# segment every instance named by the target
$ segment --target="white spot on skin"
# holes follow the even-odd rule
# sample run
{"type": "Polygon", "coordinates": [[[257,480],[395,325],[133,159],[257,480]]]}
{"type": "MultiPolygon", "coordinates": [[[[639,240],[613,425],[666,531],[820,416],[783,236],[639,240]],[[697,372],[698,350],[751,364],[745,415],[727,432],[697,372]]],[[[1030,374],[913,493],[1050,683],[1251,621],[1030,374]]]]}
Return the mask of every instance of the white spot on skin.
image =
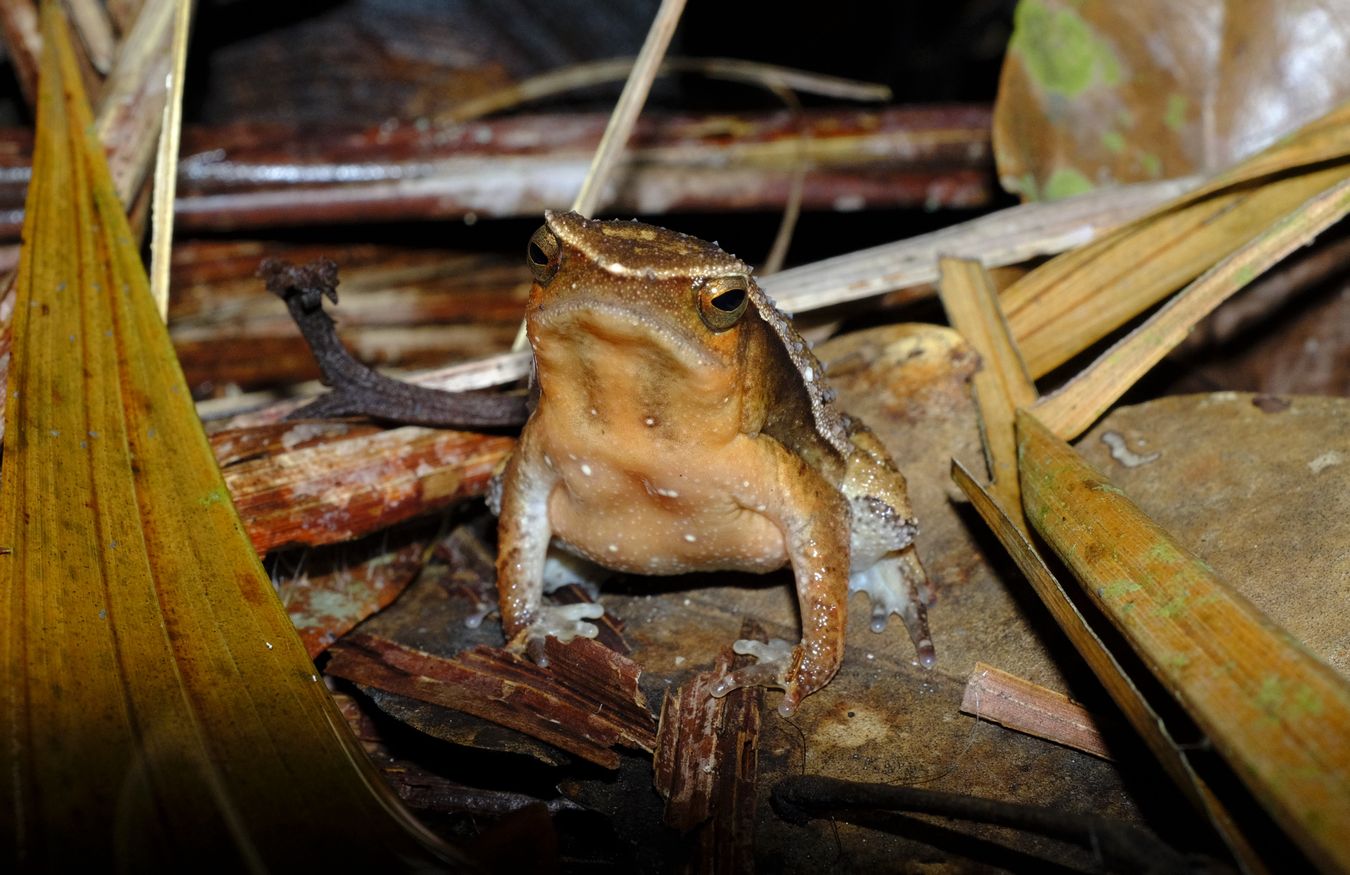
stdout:
{"type": "Polygon", "coordinates": [[[609,544],[606,549],[611,553],[617,553],[619,548],[617,544],[609,544]]]}
{"type": "Polygon", "coordinates": [[[589,412],[591,416],[597,416],[598,412],[596,408],[592,407],[589,412]]]}
{"type": "Polygon", "coordinates": [[[695,535],[691,533],[686,533],[684,536],[684,540],[687,542],[692,543],[696,542],[697,539],[695,535]]]}
{"type": "Polygon", "coordinates": [[[814,371],[813,367],[809,366],[804,369],[803,376],[806,382],[812,382],[814,379],[814,371]]]}
{"type": "Polygon", "coordinates": [[[1308,468],[1315,474],[1319,474],[1324,469],[1341,464],[1344,460],[1342,454],[1334,450],[1323,453],[1308,463],[1308,468]]]}
{"type": "Polygon", "coordinates": [[[588,477],[592,475],[593,471],[589,464],[581,463],[580,469],[583,475],[588,477]]]}
{"type": "Polygon", "coordinates": [[[677,498],[679,494],[675,489],[667,489],[657,488],[655,491],[657,495],[672,498],[677,498]]]}
{"type": "Polygon", "coordinates": [[[656,420],[652,417],[646,417],[644,420],[645,425],[648,427],[654,427],[656,424],[656,420]]]}
{"type": "Polygon", "coordinates": [[[1110,448],[1112,457],[1123,466],[1130,468],[1138,467],[1154,461],[1161,457],[1161,453],[1138,454],[1129,449],[1123,436],[1115,431],[1109,431],[1102,434],[1101,441],[1110,448]]]}

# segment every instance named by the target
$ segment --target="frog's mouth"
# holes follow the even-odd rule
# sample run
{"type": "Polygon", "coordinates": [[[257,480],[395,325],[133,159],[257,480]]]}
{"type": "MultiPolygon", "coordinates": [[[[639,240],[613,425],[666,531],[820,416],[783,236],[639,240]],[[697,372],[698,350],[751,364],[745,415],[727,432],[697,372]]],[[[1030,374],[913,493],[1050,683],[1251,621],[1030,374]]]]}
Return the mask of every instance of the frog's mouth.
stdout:
{"type": "Polygon", "coordinates": [[[721,363],[721,356],[704,341],[703,337],[671,320],[654,318],[649,307],[607,302],[602,303],[577,301],[537,305],[529,314],[531,341],[545,345],[560,343],[570,345],[597,343],[622,349],[662,350],[675,360],[697,367],[706,367],[721,363]]]}

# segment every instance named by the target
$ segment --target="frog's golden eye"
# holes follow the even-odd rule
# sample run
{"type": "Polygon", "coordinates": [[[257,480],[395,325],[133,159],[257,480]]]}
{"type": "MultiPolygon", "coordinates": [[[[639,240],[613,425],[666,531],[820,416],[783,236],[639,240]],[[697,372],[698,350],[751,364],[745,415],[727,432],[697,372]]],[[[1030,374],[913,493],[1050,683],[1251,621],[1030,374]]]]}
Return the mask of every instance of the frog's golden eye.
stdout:
{"type": "Polygon", "coordinates": [[[699,291],[699,307],[700,315],[706,325],[714,331],[722,331],[730,328],[738,322],[746,311],[749,300],[747,278],[742,276],[729,276],[710,279],[699,291]]]}
{"type": "Polygon", "coordinates": [[[532,236],[527,247],[527,261],[536,282],[542,285],[548,283],[557,272],[562,258],[558,239],[546,226],[542,226],[532,236]]]}

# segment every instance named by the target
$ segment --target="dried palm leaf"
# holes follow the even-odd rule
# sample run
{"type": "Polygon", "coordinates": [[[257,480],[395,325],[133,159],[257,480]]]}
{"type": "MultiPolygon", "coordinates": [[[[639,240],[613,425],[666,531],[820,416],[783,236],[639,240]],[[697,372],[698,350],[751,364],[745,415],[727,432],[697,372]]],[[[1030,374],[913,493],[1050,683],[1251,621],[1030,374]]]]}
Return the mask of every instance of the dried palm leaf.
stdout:
{"type": "Polygon", "coordinates": [[[0,857],[22,870],[70,870],[90,863],[142,871],[208,866],[240,870],[379,866],[449,867],[461,861],[412,821],[366,759],[318,677],[242,529],[194,412],[96,137],[62,14],[54,0],[46,0],[35,173],[29,196],[9,383],[0,518],[0,774],[7,815],[0,819],[0,857]]]}

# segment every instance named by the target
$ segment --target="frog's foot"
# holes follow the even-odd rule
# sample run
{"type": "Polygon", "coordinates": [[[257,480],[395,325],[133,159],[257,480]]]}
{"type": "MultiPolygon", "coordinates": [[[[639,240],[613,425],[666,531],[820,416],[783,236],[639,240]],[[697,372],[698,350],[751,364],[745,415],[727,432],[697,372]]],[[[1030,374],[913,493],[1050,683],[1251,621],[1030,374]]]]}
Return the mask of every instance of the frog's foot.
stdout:
{"type": "Polygon", "coordinates": [[[549,547],[543,571],[544,593],[550,593],[570,585],[580,586],[593,600],[599,598],[599,583],[610,573],[593,562],[556,547],[556,543],[549,547]]]}
{"type": "Polygon", "coordinates": [[[786,718],[796,711],[804,697],[824,686],[834,675],[838,667],[837,661],[833,666],[816,665],[814,661],[805,657],[803,648],[781,639],[773,639],[766,643],[755,640],[740,639],[733,643],[733,652],[756,658],[755,664],[733,670],[712,686],[711,695],[719,698],[738,688],[756,686],[783,690],[785,695],[777,710],[786,718]]]}
{"type": "Polygon", "coordinates": [[[578,637],[595,638],[599,632],[598,627],[589,620],[598,620],[605,613],[602,605],[591,603],[578,603],[564,606],[545,605],[540,607],[535,620],[510,639],[507,649],[517,652],[525,651],[541,667],[547,666],[543,645],[546,638],[553,637],[565,644],[578,637]]]}
{"type": "Polygon", "coordinates": [[[871,630],[878,633],[885,630],[890,614],[895,614],[901,617],[915,646],[919,664],[926,668],[932,668],[937,661],[927,619],[927,605],[933,601],[933,591],[912,549],[883,557],[870,568],[851,575],[849,583],[849,592],[866,592],[871,602],[871,630]]]}

